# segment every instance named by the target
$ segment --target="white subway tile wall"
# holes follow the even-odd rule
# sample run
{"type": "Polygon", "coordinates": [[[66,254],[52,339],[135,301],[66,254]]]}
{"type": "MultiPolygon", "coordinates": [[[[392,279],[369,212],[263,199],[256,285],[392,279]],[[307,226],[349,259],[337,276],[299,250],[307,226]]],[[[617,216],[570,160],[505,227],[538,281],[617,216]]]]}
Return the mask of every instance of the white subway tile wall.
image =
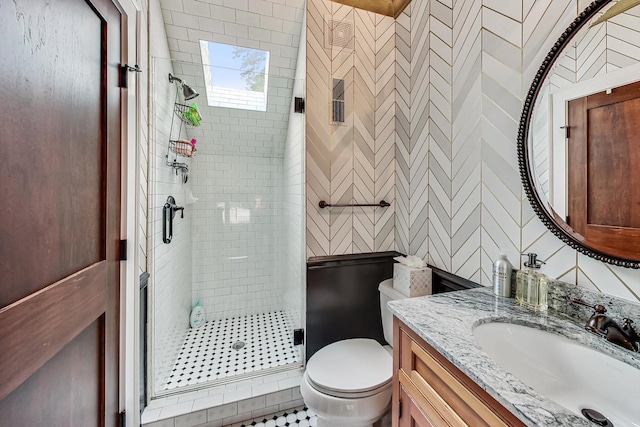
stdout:
{"type": "MultiPolygon", "coordinates": [[[[151,323],[151,354],[154,377],[151,381],[156,392],[162,389],[189,326],[189,316],[191,305],[191,221],[192,213],[187,206],[182,219],[179,212],[174,218],[173,240],[169,245],[162,242],[162,208],[169,195],[173,196],[180,207],[185,205],[184,191],[190,187],[182,183],[181,176],[176,174],[172,168],[166,165],[166,156],[172,121],[178,122],[173,113],[173,107],[177,86],[169,82],[167,74],[175,72],[169,59],[159,59],[168,55],[165,35],[159,8],[151,8],[151,52],[152,56],[151,115],[152,121],[149,159],[150,165],[149,222],[150,239],[149,252],[151,323]]],[[[179,127],[175,123],[172,138],[176,139],[179,127]]],[[[184,131],[179,137],[187,137],[184,131]]],[[[189,159],[183,158],[189,164],[189,159]]]]}
{"type": "Polygon", "coordinates": [[[202,95],[199,105],[203,117],[207,117],[206,124],[189,132],[189,136],[201,140],[216,141],[208,149],[208,154],[220,154],[231,155],[244,154],[282,158],[284,149],[292,90],[292,82],[296,72],[297,60],[304,15],[304,0],[292,0],[275,3],[268,1],[259,0],[243,1],[216,1],[160,0],[164,17],[170,56],[173,60],[185,62],[176,66],[176,73],[186,76],[190,85],[202,95]],[[199,44],[199,40],[204,40],[269,51],[269,86],[265,112],[212,107],[207,106],[199,44]]]}
{"type": "MultiPolygon", "coordinates": [[[[284,310],[292,314],[294,321],[293,327],[298,328],[302,327],[303,297],[306,280],[305,245],[305,148],[305,115],[294,112],[293,104],[290,108],[290,114],[286,142],[284,150],[283,185],[283,197],[285,245],[283,274],[284,278],[284,310]]],[[[292,97],[305,97],[306,67],[306,32],[303,31],[299,49],[292,97]]]]}
{"type": "Polygon", "coordinates": [[[220,107],[241,109],[250,110],[266,111],[267,102],[267,98],[263,92],[252,92],[245,90],[232,89],[220,87],[213,87],[207,94],[209,98],[209,105],[216,107],[220,107]]]}
{"type": "Polygon", "coordinates": [[[199,202],[192,205],[193,273],[193,298],[199,298],[209,319],[219,319],[279,310],[283,309],[282,299],[284,290],[282,267],[284,254],[282,192],[282,159],[265,157],[231,156],[204,154],[215,141],[201,141],[198,158],[193,167],[192,189],[199,202]]]}

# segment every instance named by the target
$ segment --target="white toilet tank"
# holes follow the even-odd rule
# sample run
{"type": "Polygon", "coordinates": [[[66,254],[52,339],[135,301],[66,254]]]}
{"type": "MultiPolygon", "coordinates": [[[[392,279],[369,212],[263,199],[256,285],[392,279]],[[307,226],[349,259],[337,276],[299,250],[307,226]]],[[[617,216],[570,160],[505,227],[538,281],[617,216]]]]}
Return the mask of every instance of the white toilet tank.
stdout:
{"type": "Polygon", "coordinates": [[[387,279],[379,284],[380,298],[380,306],[384,336],[387,343],[391,346],[393,345],[393,314],[386,304],[390,301],[404,299],[409,297],[393,288],[393,279],[387,279]]]}

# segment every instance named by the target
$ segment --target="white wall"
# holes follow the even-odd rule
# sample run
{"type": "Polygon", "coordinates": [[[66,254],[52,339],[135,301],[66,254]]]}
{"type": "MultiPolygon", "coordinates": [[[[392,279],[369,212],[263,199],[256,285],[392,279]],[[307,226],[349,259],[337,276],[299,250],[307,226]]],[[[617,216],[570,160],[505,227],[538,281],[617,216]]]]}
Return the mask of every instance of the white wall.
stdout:
{"type": "Polygon", "coordinates": [[[192,186],[194,195],[200,200],[191,207],[194,215],[191,231],[193,238],[193,298],[199,298],[207,314],[208,319],[218,319],[271,311],[281,310],[283,290],[282,263],[284,252],[282,194],[282,159],[278,158],[208,154],[210,145],[217,141],[199,140],[197,145],[200,152],[193,163],[192,186]]]}
{"type": "Polygon", "coordinates": [[[162,208],[170,194],[174,197],[177,205],[184,206],[185,198],[184,191],[190,187],[181,182],[181,176],[175,174],[174,169],[166,165],[167,147],[172,120],[174,123],[174,140],[178,121],[173,114],[173,107],[177,86],[169,83],[168,73],[173,71],[171,61],[164,59],[168,54],[168,48],[158,1],[151,1],[149,6],[150,18],[150,53],[152,57],[151,92],[150,116],[152,121],[150,134],[151,144],[149,159],[151,170],[149,199],[150,203],[149,218],[151,222],[150,233],[151,244],[148,255],[151,261],[150,282],[152,313],[151,319],[152,361],[154,378],[150,380],[156,390],[162,390],[170,369],[175,360],[189,324],[189,315],[191,307],[191,237],[190,233],[192,212],[187,208],[184,212],[184,219],[177,213],[174,221],[173,238],[171,244],[164,244],[162,238],[162,208]]]}

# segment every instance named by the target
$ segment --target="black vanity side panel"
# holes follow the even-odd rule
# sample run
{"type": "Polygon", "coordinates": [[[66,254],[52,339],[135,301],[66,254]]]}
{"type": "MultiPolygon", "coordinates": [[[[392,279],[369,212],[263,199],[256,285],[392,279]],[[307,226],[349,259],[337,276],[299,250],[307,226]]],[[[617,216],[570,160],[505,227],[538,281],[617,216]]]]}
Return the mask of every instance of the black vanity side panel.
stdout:
{"type": "Polygon", "coordinates": [[[322,347],[340,340],[352,338],[372,338],[385,345],[382,327],[378,287],[380,282],[393,277],[393,257],[403,255],[397,252],[382,252],[378,253],[355,254],[335,256],[310,257],[307,264],[306,323],[306,360],[322,347]]]}
{"type": "MultiPolygon", "coordinates": [[[[335,256],[311,257],[307,263],[306,324],[305,340],[307,360],[322,347],[340,340],[352,338],[372,338],[385,345],[382,327],[378,286],[380,282],[393,277],[393,258],[403,254],[396,252],[382,252],[378,253],[355,254],[335,256]]],[[[433,273],[432,282],[433,294],[474,288],[481,285],[429,265],[433,273]]]]}

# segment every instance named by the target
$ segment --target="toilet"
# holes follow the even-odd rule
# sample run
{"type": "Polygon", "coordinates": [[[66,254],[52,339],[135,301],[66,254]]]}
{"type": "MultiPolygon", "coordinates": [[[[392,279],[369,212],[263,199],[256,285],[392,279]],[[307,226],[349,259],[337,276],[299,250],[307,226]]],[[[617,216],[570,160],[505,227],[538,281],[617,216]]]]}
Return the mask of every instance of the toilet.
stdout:
{"type": "Polygon", "coordinates": [[[380,305],[385,340],[389,345],[383,346],[373,339],[357,338],[339,341],[323,347],[309,359],[301,382],[300,389],[304,401],[308,408],[318,415],[318,427],[343,426],[348,427],[370,426],[384,415],[390,406],[392,394],[392,371],[393,315],[387,307],[387,302],[408,297],[392,288],[392,278],[379,283],[380,305]]]}

